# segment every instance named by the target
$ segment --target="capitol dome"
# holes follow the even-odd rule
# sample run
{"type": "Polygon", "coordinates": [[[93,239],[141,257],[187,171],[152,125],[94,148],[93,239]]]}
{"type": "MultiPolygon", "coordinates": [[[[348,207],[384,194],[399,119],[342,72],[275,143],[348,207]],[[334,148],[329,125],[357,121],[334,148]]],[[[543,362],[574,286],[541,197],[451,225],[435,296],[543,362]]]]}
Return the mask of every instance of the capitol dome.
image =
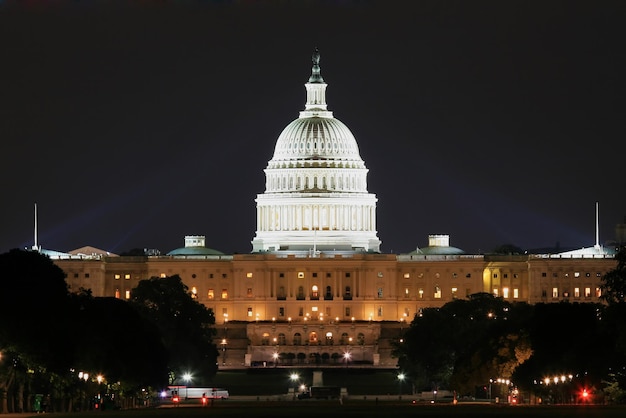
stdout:
{"type": "Polygon", "coordinates": [[[282,132],[277,141],[273,158],[267,167],[276,168],[287,166],[303,166],[313,163],[322,164],[326,167],[343,167],[366,168],[359,154],[359,149],[355,138],[347,126],[337,119],[330,117],[323,117],[316,116],[299,118],[290,123],[282,132]]]}
{"type": "Polygon", "coordinates": [[[367,169],[359,153],[359,148],[355,137],[346,125],[334,117],[327,107],[325,94],[327,85],[322,78],[319,64],[320,56],[317,49],[313,55],[312,73],[306,85],[307,99],[304,110],[299,113],[299,117],[286,126],[277,139],[273,155],[265,170],[266,180],[265,193],[257,195],[257,231],[253,242],[253,252],[296,250],[321,251],[350,251],[379,252],[380,241],[376,235],[375,216],[377,197],[367,191],[367,169]]]}

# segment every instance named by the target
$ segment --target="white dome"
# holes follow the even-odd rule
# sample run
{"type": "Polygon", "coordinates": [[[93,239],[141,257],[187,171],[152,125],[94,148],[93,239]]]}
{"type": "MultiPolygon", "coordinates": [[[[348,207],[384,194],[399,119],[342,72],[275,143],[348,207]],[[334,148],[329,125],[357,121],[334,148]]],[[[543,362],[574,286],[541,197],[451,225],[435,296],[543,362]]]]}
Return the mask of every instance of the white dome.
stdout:
{"type": "Polygon", "coordinates": [[[307,98],[304,110],[300,112],[299,117],[284,128],[276,142],[274,153],[265,170],[266,178],[266,189],[264,193],[257,195],[257,230],[253,243],[253,252],[278,251],[339,251],[379,252],[380,242],[376,234],[376,196],[367,191],[367,169],[360,155],[356,139],[346,125],[334,118],[332,112],[327,110],[325,95],[327,85],[321,77],[319,65],[319,54],[317,50],[313,56],[313,73],[306,84],[307,98]]]}
{"type": "Polygon", "coordinates": [[[296,167],[316,161],[322,167],[365,168],[364,163],[360,156],[356,140],[347,126],[335,118],[321,117],[308,117],[297,119],[290,123],[282,132],[277,141],[273,157],[267,168],[276,168],[288,166],[296,167]]]}

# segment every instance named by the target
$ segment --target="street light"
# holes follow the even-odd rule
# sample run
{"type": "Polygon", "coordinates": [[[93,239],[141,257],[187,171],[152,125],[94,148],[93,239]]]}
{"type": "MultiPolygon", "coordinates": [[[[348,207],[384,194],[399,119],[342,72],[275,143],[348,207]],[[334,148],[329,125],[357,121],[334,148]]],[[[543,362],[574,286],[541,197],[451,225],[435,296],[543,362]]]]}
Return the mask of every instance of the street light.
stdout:
{"type": "Polygon", "coordinates": [[[225,338],[223,338],[220,343],[222,350],[222,358],[223,366],[227,365],[226,364],[226,351],[227,339],[225,338]]]}
{"type": "Polygon", "coordinates": [[[190,381],[191,383],[192,377],[192,375],[188,372],[187,372],[183,374],[182,378],[185,383],[185,399],[187,399],[188,395],[188,391],[187,386],[190,381]]]}
{"type": "Polygon", "coordinates": [[[298,384],[299,378],[299,374],[295,373],[291,373],[290,375],[290,379],[292,383],[292,385],[294,385],[293,399],[297,398],[296,397],[296,392],[298,384]]]}
{"type": "Polygon", "coordinates": [[[346,365],[346,369],[348,366],[348,364],[350,360],[351,356],[350,352],[345,352],[344,354],[344,358],[346,365]]]}
{"type": "Polygon", "coordinates": [[[405,378],[406,377],[404,373],[399,373],[397,377],[398,378],[399,386],[399,399],[401,399],[402,393],[402,384],[405,378]]]}

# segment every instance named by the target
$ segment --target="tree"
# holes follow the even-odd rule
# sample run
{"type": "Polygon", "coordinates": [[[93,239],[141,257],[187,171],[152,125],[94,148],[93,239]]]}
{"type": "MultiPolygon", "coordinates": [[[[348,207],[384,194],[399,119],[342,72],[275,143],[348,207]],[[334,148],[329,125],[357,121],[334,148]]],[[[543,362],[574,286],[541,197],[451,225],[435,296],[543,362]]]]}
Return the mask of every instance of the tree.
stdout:
{"type": "Polygon", "coordinates": [[[457,300],[446,304],[440,308],[425,309],[420,316],[416,316],[403,338],[396,346],[394,354],[398,359],[399,368],[408,376],[419,389],[430,390],[446,387],[465,394],[473,394],[475,387],[484,385],[491,378],[503,377],[509,378],[516,367],[530,357],[530,346],[525,328],[531,311],[530,305],[523,303],[512,304],[486,293],[473,294],[466,300],[457,300]]]}
{"type": "MultiPolygon", "coordinates": [[[[0,352],[4,360],[0,363],[0,412],[7,412],[9,405],[5,395],[12,385],[18,385],[14,393],[21,394],[30,377],[25,373],[29,370],[51,374],[62,374],[72,366],[72,350],[66,350],[73,342],[71,335],[72,318],[71,305],[64,272],[46,256],[36,252],[15,249],[0,255],[0,277],[2,288],[0,295],[0,332],[0,352]]],[[[23,409],[22,397],[18,396],[13,407],[18,410],[23,409]]]]}
{"type": "Polygon", "coordinates": [[[601,298],[609,304],[624,303],[626,296],[626,247],[620,250],[616,255],[615,258],[617,262],[617,266],[602,277],[600,287],[602,293],[601,298]]]}
{"type": "Polygon", "coordinates": [[[120,382],[127,393],[133,393],[149,387],[160,389],[168,384],[167,354],[157,327],[138,313],[133,306],[122,300],[115,298],[94,298],[83,296],[80,299],[81,308],[79,312],[78,325],[79,338],[76,347],[76,368],[94,373],[102,373],[109,382],[120,382]]]}
{"type": "Polygon", "coordinates": [[[170,381],[179,380],[186,373],[193,373],[194,382],[198,384],[207,384],[216,373],[218,350],[212,339],[216,333],[214,328],[215,320],[214,313],[194,299],[186,286],[178,275],[163,278],[155,277],[140,281],[137,287],[132,290],[132,297],[130,302],[144,317],[149,319],[159,330],[169,357],[169,368],[171,375],[170,381]]]}

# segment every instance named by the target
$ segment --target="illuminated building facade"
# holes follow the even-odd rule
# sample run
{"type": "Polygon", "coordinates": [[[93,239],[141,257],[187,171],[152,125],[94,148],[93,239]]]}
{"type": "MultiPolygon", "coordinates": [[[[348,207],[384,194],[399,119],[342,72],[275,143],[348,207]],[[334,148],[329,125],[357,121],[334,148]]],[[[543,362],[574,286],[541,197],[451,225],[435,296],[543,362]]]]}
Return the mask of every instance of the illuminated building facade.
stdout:
{"type": "Polygon", "coordinates": [[[305,110],[280,133],[272,158],[265,169],[266,191],[257,196],[257,228],[250,253],[230,255],[205,247],[205,236],[187,236],[183,247],[162,255],[121,257],[91,249],[50,257],[65,271],[70,289],[89,288],[94,296],[128,298],[141,279],[179,275],[196,300],[215,312],[221,367],[314,366],[354,366],[392,368],[397,364],[391,355],[392,343],[400,338],[403,327],[425,308],[434,307],[483,291],[507,300],[532,303],[569,301],[598,302],[600,278],[616,266],[613,256],[598,245],[585,251],[547,255],[470,255],[450,245],[448,235],[430,235],[429,246],[406,254],[383,254],[376,229],[376,196],[368,192],[366,176],[368,171],[360,156],[356,140],[348,128],[327,110],[325,95],[326,85],[322,77],[316,50],[311,77],[305,85],[307,94],[305,110]]]}

